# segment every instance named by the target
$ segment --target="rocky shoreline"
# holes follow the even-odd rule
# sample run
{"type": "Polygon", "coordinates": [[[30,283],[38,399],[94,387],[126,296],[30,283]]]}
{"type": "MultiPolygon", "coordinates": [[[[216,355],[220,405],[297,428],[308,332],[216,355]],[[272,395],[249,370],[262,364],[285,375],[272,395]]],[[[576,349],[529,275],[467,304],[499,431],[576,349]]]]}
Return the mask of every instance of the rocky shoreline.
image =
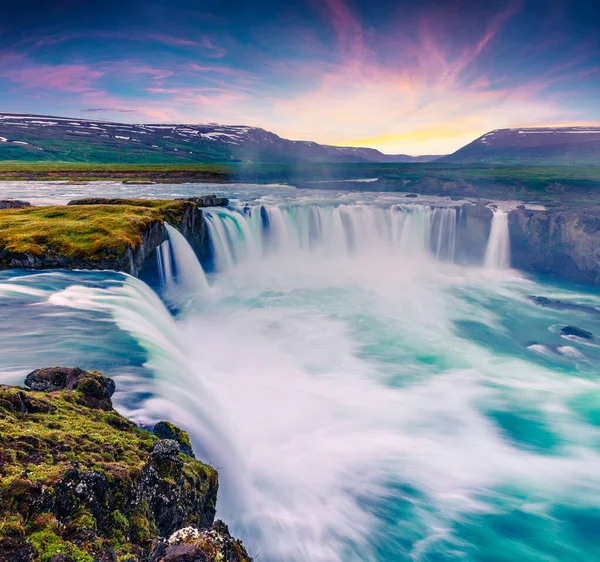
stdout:
{"type": "Polygon", "coordinates": [[[195,459],[186,432],[167,422],[158,423],[152,433],[138,427],[113,409],[111,397],[115,389],[114,381],[97,372],[71,368],[54,367],[33,371],[25,380],[26,388],[0,385],[0,560],[15,562],[251,562],[251,558],[240,541],[231,536],[226,525],[214,519],[219,475],[213,468],[195,459]]]}

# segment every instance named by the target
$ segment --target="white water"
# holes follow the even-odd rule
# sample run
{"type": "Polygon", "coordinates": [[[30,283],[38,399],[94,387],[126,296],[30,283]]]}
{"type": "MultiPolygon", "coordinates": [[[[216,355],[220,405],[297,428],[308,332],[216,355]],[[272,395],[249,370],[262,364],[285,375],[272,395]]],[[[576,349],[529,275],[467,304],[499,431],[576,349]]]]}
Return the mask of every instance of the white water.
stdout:
{"type": "Polygon", "coordinates": [[[505,269],[510,267],[510,241],[509,234],[508,213],[499,209],[495,209],[493,216],[487,249],[485,256],[485,267],[491,269],[505,269]]]}
{"type": "Polygon", "coordinates": [[[300,205],[284,206],[273,205],[248,207],[236,210],[222,209],[208,210],[206,214],[213,249],[215,270],[226,271],[236,263],[261,259],[270,256],[306,256],[311,255],[338,259],[353,256],[377,256],[402,255],[408,258],[433,259],[453,261],[455,249],[456,213],[454,208],[431,208],[425,205],[393,205],[389,207],[379,207],[372,205],[342,205],[335,206],[300,205]]]}
{"type": "MultiPolygon", "coordinates": [[[[566,542],[540,533],[517,554],[499,528],[478,517],[524,511],[529,520],[555,521],[557,505],[582,506],[582,513],[600,503],[600,456],[597,449],[597,432],[572,405],[600,395],[593,361],[588,372],[564,371],[567,363],[588,368],[577,341],[556,348],[561,336],[547,330],[557,312],[536,307],[525,296],[544,293],[542,287],[510,271],[494,276],[453,264],[456,211],[404,205],[384,206],[356,204],[335,206],[274,204],[234,210],[220,209],[207,211],[217,273],[210,275],[212,297],[195,309],[193,301],[176,320],[153,292],[141,281],[124,276],[126,282],[102,288],[74,284],[61,291],[40,290],[44,277],[4,282],[0,292],[30,300],[42,297],[48,302],[38,308],[44,323],[67,307],[84,313],[95,310],[111,314],[118,326],[135,339],[147,354],[144,375],[123,374],[110,346],[107,362],[115,371],[118,401],[124,387],[138,390],[137,402],[125,404],[132,418],[145,424],[168,418],[189,431],[198,457],[214,465],[220,473],[219,513],[259,560],[273,562],[380,562],[448,560],[566,560],[570,557],[544,557],[545,548],[566,542]],[[538,417],[562,445],[557,454],[516,443],[488,416],[489,410],[514,411],[521,409],[538,417]]],[[[205,277],[185,240],[170,233],[173,252],[170,278],[197,293],[206,289],[205,277]]],[[[509,533],[523,522],[517,518],[507,527],[509,533]]],[[[574,547],[572,559],[588,559],[574,547]]]]}
{"type": "MultiPolygon", "coordinates": [[[[175,271],[175,278],[178,288],[190,295],[201,295],[207,293],[209,289],[209,285],[204,272],[195,253],[183,235],[178,230],[167,224],[166,225],[169,238],[169,243],[164,252],[170,256],[162,261],[168,269],[173,263],[175,271]]],[[[165,276],[170,275],[173,281],[172,268],[169,273],[165,272],[165,276]]]]}
{"type": "Polygon", "coordinates": [[[167,289],[172,287],[174,277],[172,260],[169,240],[167,240],[156,248],[157,262],[161,281],[167,289]]]}

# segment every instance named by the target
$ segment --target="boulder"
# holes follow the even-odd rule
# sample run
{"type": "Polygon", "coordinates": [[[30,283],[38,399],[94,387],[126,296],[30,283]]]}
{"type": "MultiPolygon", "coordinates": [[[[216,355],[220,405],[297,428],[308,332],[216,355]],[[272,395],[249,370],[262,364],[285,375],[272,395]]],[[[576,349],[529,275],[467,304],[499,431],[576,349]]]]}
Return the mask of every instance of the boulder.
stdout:
{"type": "Polygon", "coordinates": [[[113,380],[95,371],[85,371],[79,368],[51,367],[36,370],[28,374],[25,380],[25,385],[34,391],[51,392],[62,390],[74,390],[80,392],[83,397],[82,401],[89,407],[105,410],[112,410],[111,398],[115,390],[115,384],[113,380]]]}
{"type": "Polygon", "coordinates": [[[181,452],[193,458],[195,458],[189,438],[188,433],[171,423],[166,421],[161,421],[154,426],[153,431],[154,434],[161,439],[170,439],[179,443],[181,452]]]}
{"type": "Polygon", "coordinates": [[[181,529],[171,535],[168,540],[164,541],[157,545],[151,557],[149,562],[211,562],[215,561],[226,562],[251,562],[251,558],[241,542],[230,535],[228,527],[220,519],[207,529],[199,529],[193,526],[189,526],[181,529]]]}

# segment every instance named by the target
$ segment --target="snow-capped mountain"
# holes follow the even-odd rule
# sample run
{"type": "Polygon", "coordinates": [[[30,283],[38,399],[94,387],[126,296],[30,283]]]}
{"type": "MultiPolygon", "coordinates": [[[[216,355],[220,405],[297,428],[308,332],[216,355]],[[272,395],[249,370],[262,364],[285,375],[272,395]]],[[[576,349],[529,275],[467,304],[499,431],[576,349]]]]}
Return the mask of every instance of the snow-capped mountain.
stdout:
{"type": "Polygon", "coordinates": [[[288,140],[263,129],[246,126],[229,126],[214,124],[193,125],[177,124],[128,124],[35,115],[0,113],[0,160],[47,160],[105,162],[184,162],[227,161],[268,162],[293,161],[338,162],[410,162],[429,161],[438,157],[413,157],[405,155],[386,155],[375,149],[327,146],[313,142],[288,140]]]}
{"type": "Polygon", "coordinates": [[[452,154],[441,158],[439,162],[468,163],[499,163],[542,164],[546,165],[559,164],[600,164],[600,127],[588,126],[584,127],[536,128],[501,129],[489,132],[452,154]]]}

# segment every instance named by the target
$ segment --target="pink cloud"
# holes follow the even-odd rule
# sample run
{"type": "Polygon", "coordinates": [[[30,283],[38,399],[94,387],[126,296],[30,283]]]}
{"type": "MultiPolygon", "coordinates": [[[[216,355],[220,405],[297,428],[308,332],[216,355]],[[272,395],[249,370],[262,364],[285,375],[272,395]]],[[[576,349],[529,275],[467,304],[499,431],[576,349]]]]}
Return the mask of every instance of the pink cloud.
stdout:
{"type": "Polygon", "coordinates": [[[103,72],[81,64],[67,65],[32,65],[19,68],[8,68],[0,69],[0,77],[4,78],[25,88],[29,88],[75,93],[84,93],[93,89],[95,81],[103,76],[103,72]]]}

